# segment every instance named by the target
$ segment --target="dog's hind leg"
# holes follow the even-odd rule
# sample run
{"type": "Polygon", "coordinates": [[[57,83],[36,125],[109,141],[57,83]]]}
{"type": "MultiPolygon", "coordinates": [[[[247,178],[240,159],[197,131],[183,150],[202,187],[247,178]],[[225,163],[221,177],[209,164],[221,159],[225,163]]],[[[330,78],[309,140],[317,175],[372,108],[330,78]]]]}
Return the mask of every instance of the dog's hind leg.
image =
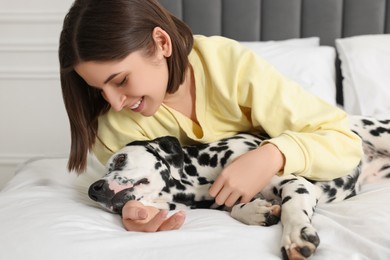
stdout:
{"type": "MultiPolygon", "coordinates": [[[[304,259],[310,256],[314,253],[320,242],[319,237],[311,222],[314,211],[317,204],[320,192],[318,187],[315,186],[304,178],[295,176],[281,176],[283,177],[273,178],[271,184],[273,195],[277,196],[281,198],[281,220],[283,227],[282,242],[282,251],[284,259],[304,259]]],[[[263,191],[268,194],[272,191],[263,191]]],[[[265,194],[266,198],[269,197],[265,194]]]]}

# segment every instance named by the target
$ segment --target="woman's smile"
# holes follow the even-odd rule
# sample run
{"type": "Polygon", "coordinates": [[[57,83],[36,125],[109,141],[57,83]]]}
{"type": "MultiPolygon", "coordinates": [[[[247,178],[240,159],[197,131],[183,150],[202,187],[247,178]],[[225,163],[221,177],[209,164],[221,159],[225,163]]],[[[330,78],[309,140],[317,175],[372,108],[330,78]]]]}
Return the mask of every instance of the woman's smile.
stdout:
{"type": "Polygon", "coordinates": [[[144,97],[143,97],[140,99],[135,103],[131,106],[129,107],[132,111],[136,112],[140,112],[142,109],[144,105],[144,97]]]}

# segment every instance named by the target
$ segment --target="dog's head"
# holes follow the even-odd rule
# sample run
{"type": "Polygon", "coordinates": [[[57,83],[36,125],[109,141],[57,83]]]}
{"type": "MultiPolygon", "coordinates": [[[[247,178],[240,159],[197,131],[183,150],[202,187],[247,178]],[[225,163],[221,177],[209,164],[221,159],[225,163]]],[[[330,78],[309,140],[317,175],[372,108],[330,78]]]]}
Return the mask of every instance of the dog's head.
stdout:
{"type": "Polygon", "coordinates": [[[169,188],[174,180],[180,180],[180,173],[183,165],[184,157],[180,144],[176,138],[168,136],[155,139],[151,141],[137,141],[130,143],[114,154],[108,161],[106,165],[107,172],[105,176],[91,185],[88,192],[90,198],[96,201],[107,210],[116,213],[121,213],[123,207],[126,202],[130,200],[144,201],[158,204],[160,195],[163,190],[169,188]]]}

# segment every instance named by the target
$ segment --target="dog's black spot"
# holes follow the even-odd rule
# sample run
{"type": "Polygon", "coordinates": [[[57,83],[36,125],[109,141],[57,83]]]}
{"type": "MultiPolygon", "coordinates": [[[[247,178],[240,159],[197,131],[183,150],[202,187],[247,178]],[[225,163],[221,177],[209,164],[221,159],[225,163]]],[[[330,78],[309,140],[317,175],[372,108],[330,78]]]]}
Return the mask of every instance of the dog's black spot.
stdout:
{"type": "Polygon", "coordinates": [[[184,186],[182,182],[178,181],[175,180],[174,182],[176,189],[184,191],[185,189],[186,191],[186,187],[185,184],[184,186]]]}
{"type": "Polygon", "coordinates": [[[291,179],[287,179],[280,182],[280,186],[282,186],[288,183],[292,183],[298,180],[297,178],[293,178],[291,179]]]}
{"type": "Polygon", "coordinates": [[[345,184],[343,188],[345,190],[349,190],[353,191],[355,189],[355,185],[357,181],[359,176],[359,172],[353,174],[352,175],[346,176],[345,184]]]}
{"type": "Polygon", "coordinates": [[[333,181],[336,187],[340,187],[339,188],[343,186],[344,185],[344,181],[343,178],[338,178],[334,180],[333,181]]]}
{"type": "Polygon", "coordinates": [[[210,161],[210,155],[206,153],[203,153],[199,156],[198,161],[199,165],[204,166],[205,166],[209,165],[210,161]]]}
{"type": "Polygon", "coordinates": [[[283,247],[282,246],[281,251],[283,260],[289,260],[290,259],[285,248],[283,247]]]}
{"type": "Polygon", "coordinates": [[[275,196],[279,196],[278,189],[275,187],[273,187],[272,191],[275,196]]]}
{"type": "Polygon", "coordinates": [[[216,153],[210,160],[209,165],[209,166],[214,168],[218,166],[218,157],[216,153]]]}
{"type": "Polygon", "coordinates": [[[291,196],[287,196],[283,198],[282,203],[283,204],[287,202],[293,198],[291,196]]]}
{"type": "Polygon", "coordinates": [[[184,166],[184,170],[186,174],[187,173],[190,176],[197,176],[199,175],[195,166],[193,165],[188,165],[184,166]]]}
{"type": "Polygon", "coordinates": [[[226,138],[224,139],[223,139],[217,143],[217,146],[224,146],[228,145],[228,140],[226,140],[231,138],[226,138]]]}
{"type": "Polygon", "coordinates": [[[181,179],[182,184],[188,186],[193,186],[192,182],[188,180],[184,179],[181,179]]]}
{"type": "Polygon", "coordinates": [[[224,145],[218,144],[218,145],[214,147],[210,147],[210,151],[214,152],[221,153],[222,151],[229,150],[229,146],[225,145],[227,144],[225,142],[224,145]]]}
{"type": "Polygon", "coordinates": [[[186,164],[191,164],[192,162],[191,158],[188,156],[189,155],[185,153],[183,157],[183,162],[186,164]]]}
{"type": "Polygon", "coordinates": [[[282,197],[283,191],[283,187],[281,187],[278,191],[278,195],[281,199],[282,197]]]}
{"type": "Polygon", "coordinates": [[[173,201],[177,203],[183,204],[191,207],[194,203],[195,199],[195,195],[193,194],[188,194],[181,192],[178,193],[173,195],[173,201]]]}
{"type": "Polygon", "coordinates": [[[143,184],[146,185],[150,183],[148,179],[147,178],[143,178],[134,183],[134,187],[135,186],[143,184]]]}
{"type": "Polygon", "coordinates": [[[384,171],[388,169],[390,169],[390,165],[389,164],[385,164],[385,165],[381,167],[379,171],[384,171]]]}
{"type": "Polygon", "coordinates": [[[348,196],[347,195],[345,199],[348,199],[354,196],[356,196],[356,192],[354,189],[348,196]]]}
{"type": "Polygon", "coordinates": [[[170,187],[167,185],[165,185],[162,189],[163,192],[170,193],[170,187]]]}
{"type": "Polygon", "coordinates": [[[208,179],[204,177],[199,177],[197,178],[199,185],[203,185],[210,184],[210,181],[206,180],[208,179]]]}
{"type": "Polygon", "coordinates": [[[169,205],[169,210],[175,210],[176,208],[176,204],[172,203],[168,203],[169,205]]]}
{"type": "Polygon", "coordinates": [[[155,170],[158,170],[162,165],[163,164],[159,161],[155,163],[155,168],[154,166],[155,170]]]}
{"type": "Polygon", "coordinates": [[[329,197],[335,197],[335,196],[337,193],[337,189],[336,188],[332,188],[327,191],[329,192],[327,192],[329,197]]]}
{"type": "Polygon", "coordinates": [[[247,141],[243,142],[251,149],[254,149],[258,147],[258,144],[251,142],[247,141]]]}
{"type": "Polygon", "coordinates": [[[378,120],[380,123],[385,124],[390,124],[390,120],[378,120]]]}
{"type": "Polygon", "coordinates": [[[229,150],[227,150],[224,155],[220,160],[220,163],[222,167],[224,167],[228,161],[230,157],[234,154],[233,151],[229,150]]]}
{"type": "MultiPolygon", "coordinates": [[[[192,208],[208,209],[212,207],[211,206],[215,204],[215,200],[203,200],[199,201],[195,201],[194,203],[194,206],[192,208]]],[[[222,206],[217,207],[216,209],[221,210],[225,209],[224,208],[223,204],[222,206]]]]}
{"type": "Polygon", "coordinates": [[[370,133],[374,136],[380,136],[381,134],[388,133],[390,134],[390,129],[387,129],[383,127],[379,127],[375,129],[370,131],[370,133]]]}
{"type": "MultiPolygon", "coordinates": [[[[166,169],[165,169],[161,171],[160,174],[162,178],[165,183],[169,183],[170,179],[171,179],[170,172],[166,169]]],[[[172,186],[174,185],[170,185],[168,186],[172,186]]]]}
{"type": "Polygon", "coordinates": [[[295,192],[299,194],[309,194],[308,190],[306,188],[302,187],[298,188],[297,189],[295,192]]]}
{"type": "Polygon", "coordinates": [[[185,156],[188,158],[189,155],[191,157],[194,158],[198,157],[199,153],[199,149],[197,147],[193,146],[190,146],[186,147],[186,148],[188,156],[185,156]]]}
{"type": "Polygon", "coordinates": [[[364,126],[369,126],[374,125],[373,121],[366,119],[362,119],[362,122],[364,126]]]}
{"type": "Polygon", "coordinates": [[[334,197],[329,198],[326,202],[329,203],[333,202],[336,198],[334,197]]]}
{"type": "Polygon", "coordinates": [[[191,193],[188,193],[180,192],[178,193],[173,195],[173,200],[174,202],[182,204],[188,207],[193,209],[198,208],[209,208],[216,202],[213,200],[203,200],[199,201],[195,200],[195,195],[191,193]]]}

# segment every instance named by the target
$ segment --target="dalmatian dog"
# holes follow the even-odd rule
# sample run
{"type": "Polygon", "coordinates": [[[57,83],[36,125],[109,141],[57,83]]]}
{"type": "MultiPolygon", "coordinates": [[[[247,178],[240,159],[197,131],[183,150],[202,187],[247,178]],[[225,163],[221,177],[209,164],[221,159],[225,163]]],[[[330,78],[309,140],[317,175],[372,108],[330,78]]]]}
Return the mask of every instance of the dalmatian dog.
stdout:
{"type": "MultiPolygon", "coordinates": [[[[168,136],[149,141],[137,141],[130,143],[113,155],[106,164],[107,174],[89,187],[89,197],[111,212],[121,214],[122,207],[128,200],[137,200],[145,204],[162,209],[172,210],[190,208],[213,208],[214,200],[207,192],[224,166],[228,165],[234,158],[258,146],[264,138],[248,134],[240,134],[212,143],[181,147],[176,138],[168,136]]],[[[232,217],[246,224],[266,226],[277,224],[280,220],[283,226],[281,246],[283,259],[305,259],[311,256],[319,245],[320,239],[311,221],[316,205],[322,203],[327,203],[344,200],[358,193],[364,183],[380,181],[384,179],[390,180],[390,120],[380,120],[364,117],[351,117],[351,129],[363,139],[364,155],[359,165],[347,176],[330,181],[314,182],[295,175],[279,176],[274,176],[269,185],[265,188],[249,203],[235,205],[229,210],[232,217]]]]}

